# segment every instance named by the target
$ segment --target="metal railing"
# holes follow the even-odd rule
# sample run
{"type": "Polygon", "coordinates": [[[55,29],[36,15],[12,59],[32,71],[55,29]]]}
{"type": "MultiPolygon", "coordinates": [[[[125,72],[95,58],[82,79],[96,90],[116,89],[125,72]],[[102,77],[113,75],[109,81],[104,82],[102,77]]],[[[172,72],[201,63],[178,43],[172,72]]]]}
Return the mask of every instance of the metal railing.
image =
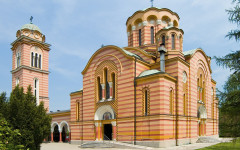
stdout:
{"type": "Polygon", "coordinates": [[[110,145],[108,146],[113,146],[113,142],[109,137],[104,134],[103,141],[103,143],[110,145]]]}

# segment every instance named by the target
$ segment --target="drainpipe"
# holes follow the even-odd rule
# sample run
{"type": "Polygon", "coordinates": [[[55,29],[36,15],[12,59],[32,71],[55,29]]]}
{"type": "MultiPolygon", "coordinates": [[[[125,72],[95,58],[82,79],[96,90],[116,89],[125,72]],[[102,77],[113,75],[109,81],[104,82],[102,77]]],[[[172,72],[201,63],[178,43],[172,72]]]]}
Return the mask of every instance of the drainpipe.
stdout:
{"type": "Polygon", "coordinates": [[[83,89],[82,91],[82,103],[81,107],[82,107],[81,111],[82,117],[81,115],[82,120],[81,118],[82,126],[82,139],[81,137],[82,141],[82,145],[83,143],[83,89]]]}
{"type": "Polygon", "coordinates": [[[165,47],[165,44],[162,43],[162,45],[161,43],[158,49],[159,54],[160,52],[160,70],[161,72],[165,72],[165,54],[167,51],[165,47]]]}
{"type": "Polygon", "coordinates": [[[134,145],[136,145],[136,57],[134,57],[135,59],[134,58],[135,62],[135,66],[134,77],[134,145]]]}

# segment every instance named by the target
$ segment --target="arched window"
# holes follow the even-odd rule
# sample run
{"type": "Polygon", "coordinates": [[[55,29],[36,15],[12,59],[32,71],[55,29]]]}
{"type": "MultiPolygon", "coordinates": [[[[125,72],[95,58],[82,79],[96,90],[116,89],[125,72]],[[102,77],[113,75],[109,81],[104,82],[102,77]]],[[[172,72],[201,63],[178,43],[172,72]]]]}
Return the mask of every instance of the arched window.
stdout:
{"type": "Polygon", "coordinates": [[[34,67],[34,54],[35,53],[31,52],[31,66],[34,67]]]}
{"type": "Polygon", "coordinates": [[[38,67],[38,55],[39,54],[35,53],[35,67],[38,67]]]}
{"type": "Polygon", "coordinates": [[[36,98],[36,104],[39,105],[39,81],[36,77],[34,80],[34,95],[36,98]]]}
{"type": "Polygon", "coordinates": [[[166,45],[165,44],[165,35],[163,35],[162,38],[162,44],[166,45]]]}
{"type": "Polygon", "coordinates": [[[19,77],[17,77],[16,80],[16,87],[19,83],[19,77]]]}
{"type": "Polygon", "coordinates": [[[183,49],[183,38],[181,34],[179,38],[179,44],[181,52],[183,49]]]}
{"type": "Polygon", "coordinates": [[[115,77],[115,73],[112,73],[112,97],[114,100],[115,96],[115,92],[116,84],[115,86],[116,82],[115,79],[116,81],[115,77]]]}
{"type": "Polygon", "coordinates": [[[106,67],[104,70],[105,87],[106,91],[105,89],[106,99],[108,99],[110,98],[110,89],[108,81],[108,71],[106,67]]]}
{"type": "Polygon", "coordinates": [[[79,121],[79,116],[80,102],[78,100],[76,103],[76,120],[79,121]]]}
{"type": "Polygon", "coordinates": [[[113,118],[111,113],[110,112],[106,112],[103,114],[103,118],[101,119],[106,120],[111,120],[113,118]]]}
{"type": "Polygon", "coordinates": [[[142,93],[142,99],[143,97],[142,102],[142,108],[143,112],[142,115],[145,116],[149,115],[150,113],[149,107],[150,103],[150,92],[148,88],[143,88],[142,93]]]}
{"type": "Polygon", "coordinates": [[[139,46],[141,46],[142,45],[141,40],[141,29],[139,29],[139,46]]]}
{"type": "Polygon", "coordinates": [[[205,82],[203,82],[202,85],[202,100],[204,103],[205,104],[206,104],[205,97],[205,87],[204,89],[205,85],[205,82]]]}
{"type": "Polygon", "coordinates": [[[144,113],[146,117],[148,114],[148,92],[146,89],[144,92],[144,113]]]}
{"type": "Polygon", "coordinates": [[[172,34],[171,39],[172,37],[172,49],[175,49],[175,34],[172,34]]]}
{"type": "Polygon", "coordinates": [[[187,105],[186,100],[186,95],[184,93],[183,98],[183,109],[184,113],[183,111],[185,117],[186,114],[186,108],[187,110],[186,105],[187,105]]]}
{"type": "Polygon", "coordinates": [[[154,27],[152,25],[151,30],[151,44],[154,44],[154,27]]]}
{"type": "Polygon", "coordinates": [[[211,90],[211,94],[212,104],[212,117],[214,120],[214,90],[212,86],[211,90]]]}
{"type": "Polygon", "coordinates": [[[169,94],[170,106],[170,114],[173,114],[173,90],[171,89],[169,94]]]}
{"type": "Polygon", "coordinates": [[[21,59],[21,55],[20,52],[17,52],[16,55],[16,68],[20,66],[21,59]]]}
{"type": "Polygon", "coordinates": [[[102,100],[102,87],[100,81],[100,77],[97,77],[97,81],[98,95],[98,100],[102,100]]]}
{"type": "Polygon", "coordinates": [[[39,54],[39,61],[38,66],[41,70],[41,54],[39,54]]]}

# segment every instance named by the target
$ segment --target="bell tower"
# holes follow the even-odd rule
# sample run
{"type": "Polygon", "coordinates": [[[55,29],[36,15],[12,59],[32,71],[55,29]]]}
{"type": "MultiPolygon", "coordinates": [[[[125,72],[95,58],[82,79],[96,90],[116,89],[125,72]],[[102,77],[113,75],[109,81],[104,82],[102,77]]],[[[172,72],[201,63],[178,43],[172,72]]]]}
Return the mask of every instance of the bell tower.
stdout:
{"type": "Polygon", "coordinates": [[[11,43],[12,47],[12,72],[11,70],[12,76],[12,89],[14,89],[16,85],[23,87],[25,92],[26,92],[28,86],[31,85],[33,94],[36,96],[36,102],[39,106],[40,102],[44,102],[44,106],[49,112],[49,108],[48,85],[48,77],[49,73],[48,62],[49,58],[50,44],[45,42],[45,37],[42,33],[38,26],[34,25],[32,22],[32,16],[31,18],[31,23],[23,25],[22,28],[17,31],[16,35],[17,39],[11,43]]]}

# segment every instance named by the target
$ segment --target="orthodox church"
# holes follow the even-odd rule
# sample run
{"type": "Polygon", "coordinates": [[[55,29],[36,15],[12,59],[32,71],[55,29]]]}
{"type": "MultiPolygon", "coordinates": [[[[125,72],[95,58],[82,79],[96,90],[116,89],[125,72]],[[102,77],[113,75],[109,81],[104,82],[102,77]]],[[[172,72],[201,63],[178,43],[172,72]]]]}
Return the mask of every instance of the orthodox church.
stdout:
{"type": "MultiPolygon", "coordinates": [[[[216,97],[216,83],[211,76],[211,58],[200,48],[187,51],[183,50],[183,39],[184,31],[178,27],[180,18],[178,14],[166,8],[160,8],[152,7],[147,9],[138,11],[128,18],[126,22],[126,28],[128,40],[128,46],[122,48],[112,45],[102,47],[95,52],[89,60],[82,72],[83,78],[83,89],[70,93],[70,102],[71,106],[70,110],[52,112],[48,113],[53,117],[51,132],[51,141],[65,141],[68,135],[72,143],[80,143],[83,141],[92,141],[113,140],[121,142],[133,142],[139,145],[150,145],[154,147],[164,147],[195,143],[200,136],[218,137],[218,101],[216,97]]],[[[25,24],[17,33],[17,40],[12,43],[13,59],[12,77],[13,87],[17,84],[26,88],[30,83],[34,89],[34,93],[37,98],[37,102],[43,101],[47,110],[49,106],[48,89],[48,62],[49,44],[45,43],[45,37],[37,26],[33,24],[25,24]]]]}

